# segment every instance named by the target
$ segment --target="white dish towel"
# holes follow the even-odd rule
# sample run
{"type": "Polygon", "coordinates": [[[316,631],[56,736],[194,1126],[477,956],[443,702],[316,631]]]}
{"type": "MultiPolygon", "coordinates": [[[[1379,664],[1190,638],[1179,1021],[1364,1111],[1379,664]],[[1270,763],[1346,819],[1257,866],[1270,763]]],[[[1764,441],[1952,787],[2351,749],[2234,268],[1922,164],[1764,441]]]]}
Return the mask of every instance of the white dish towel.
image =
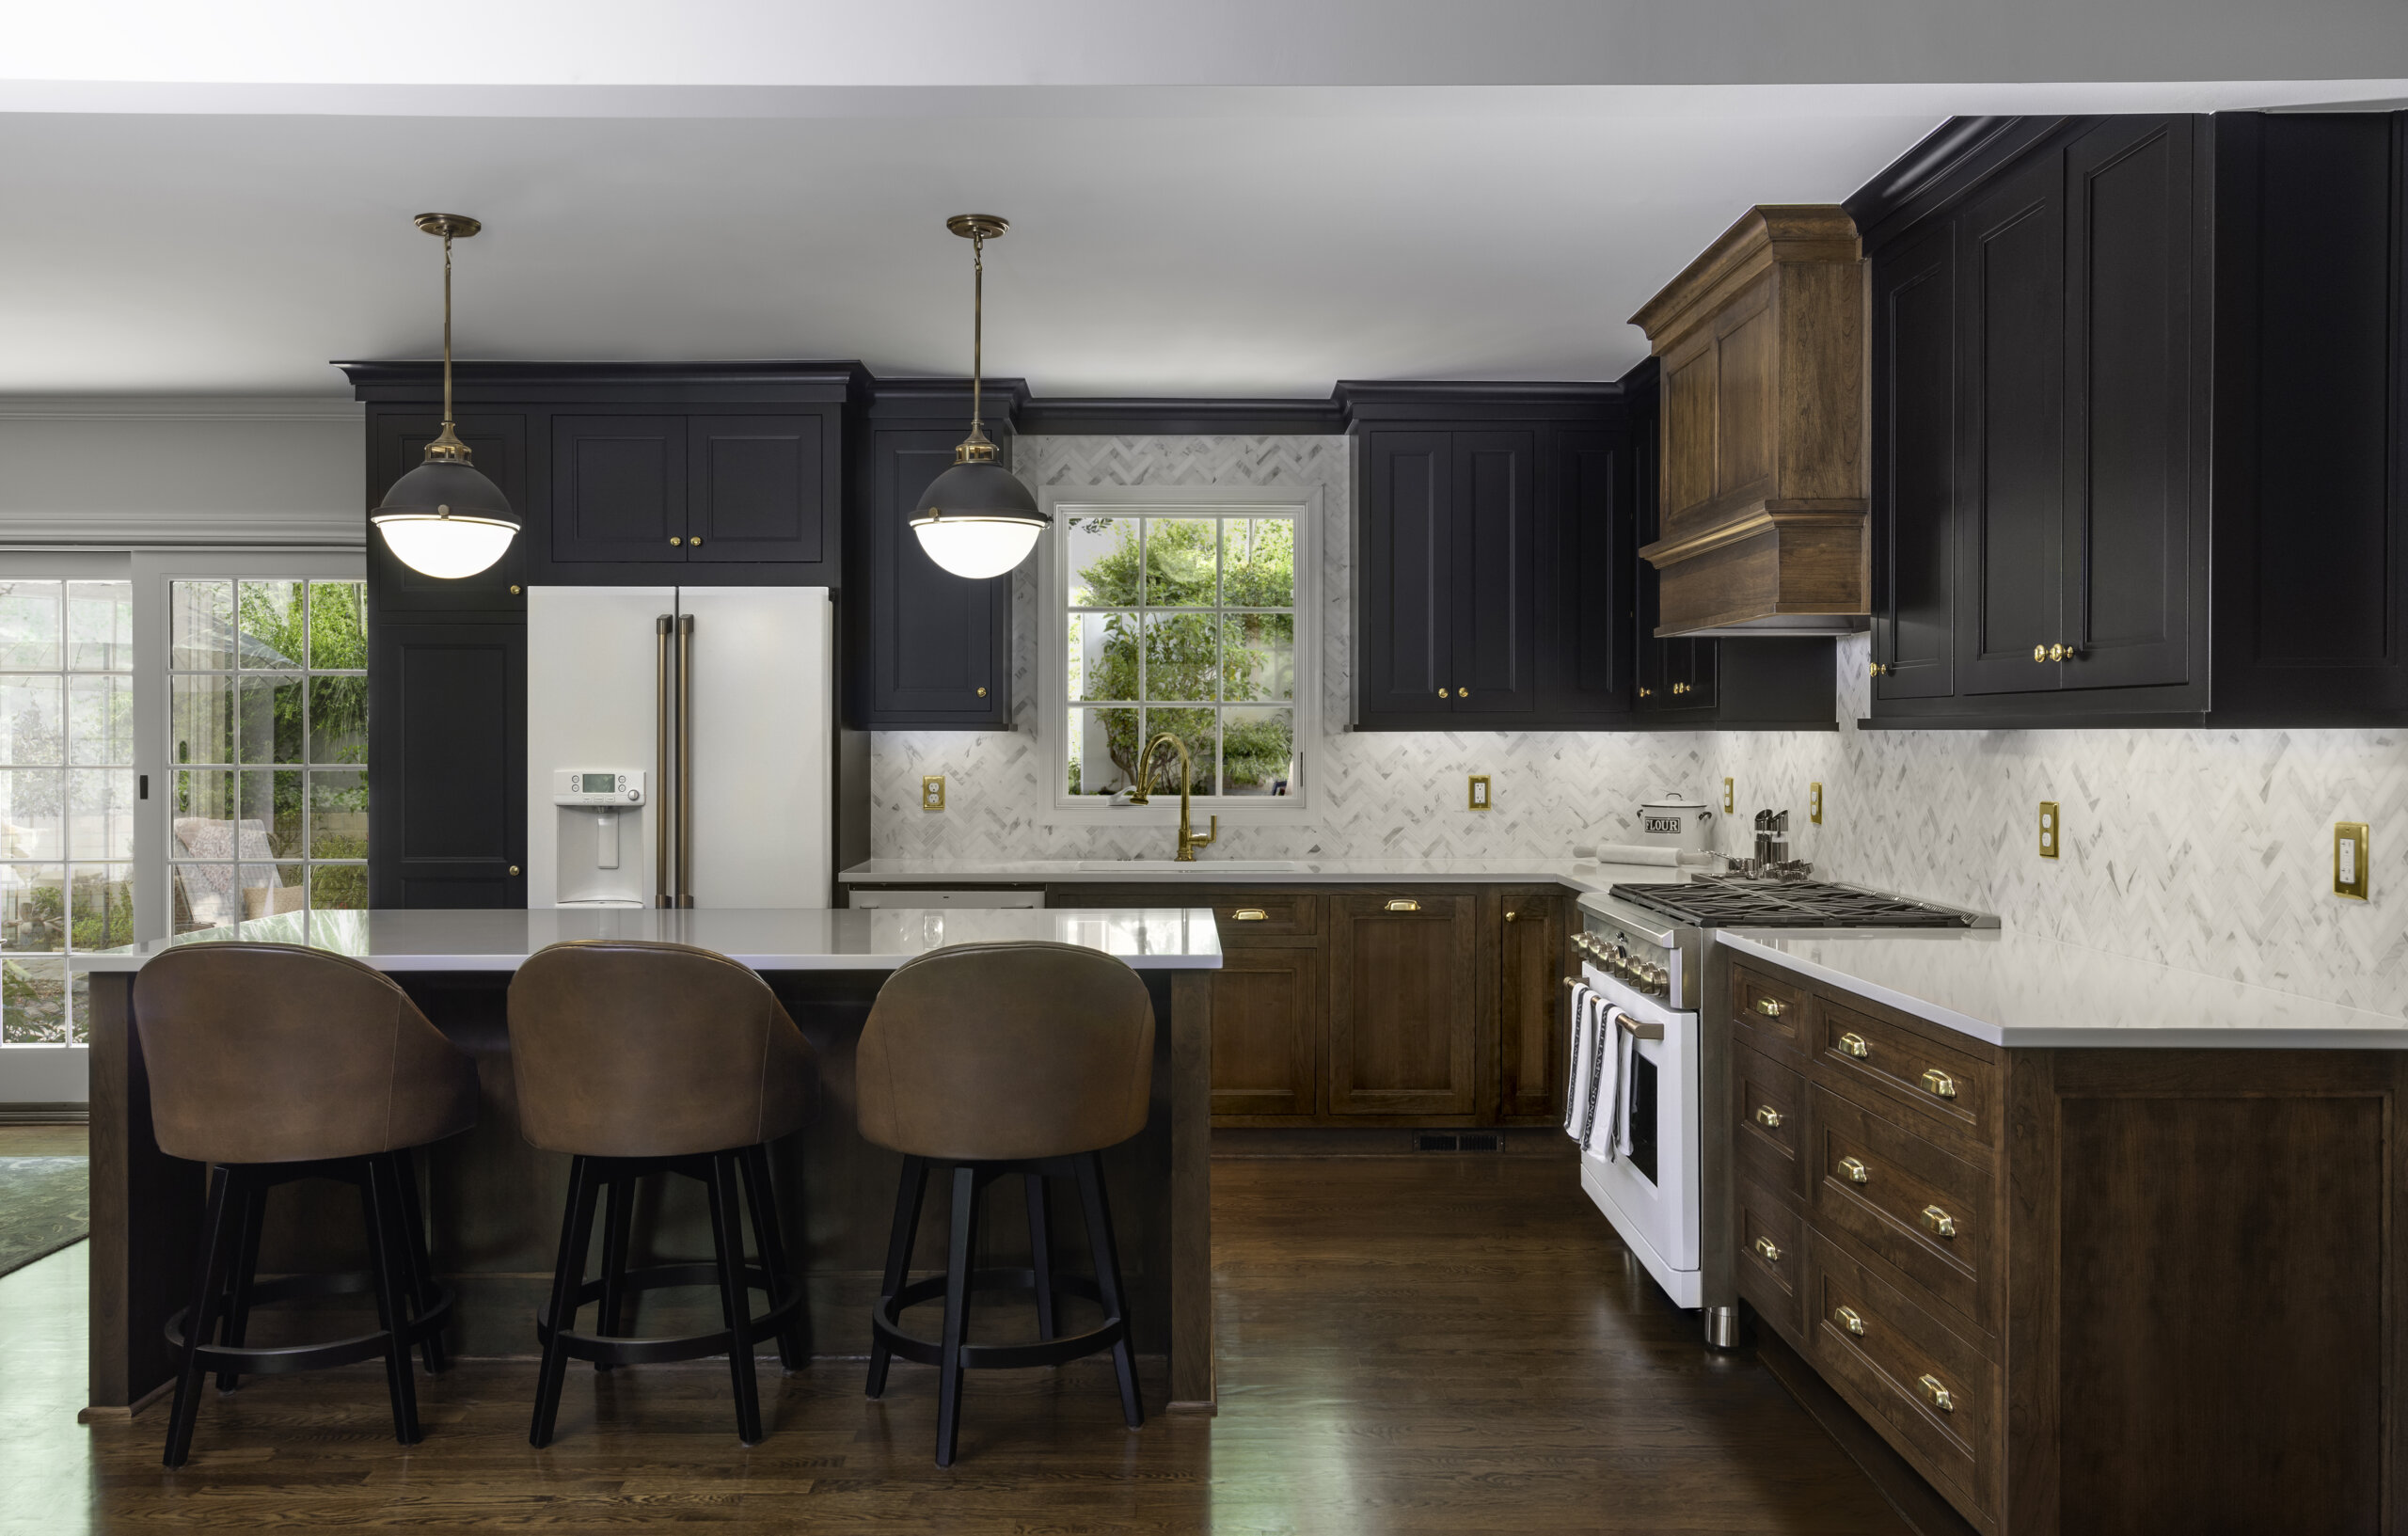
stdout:
{"type": "Polygon", "coordinates": [[[1601,1001],[1598,994],[1582,981],[1572,990],[1571,1027],[1568,1058],[1566,1115],[1564,1120],[1564,1133],[1584,1145],[1590,1101],[1588,1097],[1591,1062],[1594,1053],[1596,1018],[1601,1001]]]}
{"type": "Polygon", "coordinates": [[[1590,1074],[1588,1125],[1581,1143],[1586,1151],[1612,1163],[1632,1150],[1629,1131],[1629,1092],[1632,1076],[1631,1057],[1636,1049],[1636,1037],[1621,1027],[1624,1010],[1600,999],[1590,1074]]]}

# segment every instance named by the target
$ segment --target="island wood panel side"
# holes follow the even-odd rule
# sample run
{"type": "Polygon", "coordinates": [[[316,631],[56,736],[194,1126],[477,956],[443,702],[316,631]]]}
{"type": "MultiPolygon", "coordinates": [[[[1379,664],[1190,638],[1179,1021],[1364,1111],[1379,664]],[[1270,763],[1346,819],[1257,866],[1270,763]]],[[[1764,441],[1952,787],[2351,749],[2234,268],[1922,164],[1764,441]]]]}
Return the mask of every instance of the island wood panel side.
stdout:
{"type": "Polygon", "coordinates": [[[1171,1073],[1170,1123],[1171,1176],[1168,1256],[1170,1270],[1170,1409],[1175,1412],[1216,1413],[1216,1379],[1212,1344],[1211,1159],[1212,1068],[1214,985],[1211,972],[1151,973],[1148,979],[1167,984],[1171,1073]]]}
{"type": "Polygon", "coordinates": [[[132,1413],[171,1382],[177,1359],[161,1332],[166,1318],[186,1301],[206,1192],[199,1165],[164,1154],[153,1140],[150,1084],[135,1023],[132,973],[95,973],[91,977],[89,1136],[88,1406],[85,1413],[132,1413]]]}

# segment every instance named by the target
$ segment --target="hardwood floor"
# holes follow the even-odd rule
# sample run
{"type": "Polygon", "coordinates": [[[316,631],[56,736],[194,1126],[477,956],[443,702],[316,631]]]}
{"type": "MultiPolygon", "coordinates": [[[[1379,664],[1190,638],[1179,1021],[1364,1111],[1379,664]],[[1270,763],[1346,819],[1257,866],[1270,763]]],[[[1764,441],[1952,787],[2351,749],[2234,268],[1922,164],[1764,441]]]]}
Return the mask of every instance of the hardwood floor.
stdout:
{"type": "Polygon", "coordinates": [[[88,1154],[88,1132],[87,1126],[80,1124],[0,1125],[0,1156],[84,1156],[88,1154]]]}
{"type": "Polygon", "coordinates": [[[903,1532],[1785,1532],[1885,1536],[1908,1529],[1828,1437],[1750,1355],[1715,1356],[1629,1261],[1560,1160],[1434,1154],[1387,1159],[1222,1161],[1213,1165],[1220,1417],[1154,1417],[1134,1434],[1121,1428],[1106,1362],[971,1378],[958,1465],[933,1466],[934,1373],[898,1362],[883,1402],[864,1401],[859,1362],[827,1362],[785,1379],[764,1367],[768,1441],[748,1452],[735,1439],[721,1365],[570,1373],[557,1444],[542,1452],[525,1444],[532,1362],[469,1362],[420,1386],[426,1441],[406,1450],[392,1442],[380,1372],[374,1366],[256,1383],[203,1402],[192,1463],[173,1474],[158,1465],[165,1405],[127,1421],[82,1426],[83,1245],[0,1280],[0,1529],[59,1531],[351,1527],[613,1532],[644,1521],[706,1523],[714,1529],[903,1532]]]}

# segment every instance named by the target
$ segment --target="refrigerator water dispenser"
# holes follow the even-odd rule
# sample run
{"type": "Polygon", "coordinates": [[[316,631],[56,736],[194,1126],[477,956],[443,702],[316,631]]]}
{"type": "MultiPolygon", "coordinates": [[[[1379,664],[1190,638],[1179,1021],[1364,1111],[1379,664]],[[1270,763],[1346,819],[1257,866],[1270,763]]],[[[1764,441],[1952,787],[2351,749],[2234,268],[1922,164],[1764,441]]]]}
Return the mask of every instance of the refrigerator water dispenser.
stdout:
{"type": "Polygon", "coordinates": [[[625,823],[634,822],[635,848],[642,850],[642,808],[646,800],[645,774],[641,770],[587,768],[553,770],[553,799],[556,809],[557,893],[560,906],[638,907],[649,906],[642,858],[623,859],[625,823]]]}

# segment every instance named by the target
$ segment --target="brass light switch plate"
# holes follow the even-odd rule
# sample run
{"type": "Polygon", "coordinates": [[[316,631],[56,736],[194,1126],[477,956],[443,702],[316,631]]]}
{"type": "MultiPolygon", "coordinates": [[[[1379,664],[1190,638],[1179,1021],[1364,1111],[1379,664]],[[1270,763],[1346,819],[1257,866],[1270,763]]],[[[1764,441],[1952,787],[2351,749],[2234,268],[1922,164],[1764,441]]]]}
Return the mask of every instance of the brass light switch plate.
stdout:
{"type": "Polygon", "coordinates": [[[2059,801],[2041,801],[2039,805],[2038,832],[2038,851],[2041,858],[2054,860],[2059,857],[2062,835],[2062,830],[2059,801]]]}
{"type": "Polygon", "coordinates": [[[1809,819],[1811,823],[1818,825],[1823,822],[1823,784],[1818,781],[1810,783],[1809,795],[1809,819]]]}
{"type": "Polygon", "coordinates": [[[2336,823],[2334,829],[2334,865],[2333,889],[2337,895],[2363,901],[2368,899],[2368,825],[2364,823],[2336,823]]]}
{"type": "Polygon", "coordinates": [[[1723,800],[1722,808],[1724,815],[1732,814],[1735,810],[1735,779],[1726,776],[1723,780],[1723,800]]]}
{"type": "Polygon", "coordinates": [[[942,775],[928,775],[922,778],[921,801],[924,811],[942,812],[946,808],[945,776],[942,775]]]}
{"type": "Polygon", "coordinates": [[[1470,775],[1468,782],[1467,807],[1473,811],[1486,811],[1492,807],[1491,793],[1491,778],[1487,775],[1470,775]]]}

